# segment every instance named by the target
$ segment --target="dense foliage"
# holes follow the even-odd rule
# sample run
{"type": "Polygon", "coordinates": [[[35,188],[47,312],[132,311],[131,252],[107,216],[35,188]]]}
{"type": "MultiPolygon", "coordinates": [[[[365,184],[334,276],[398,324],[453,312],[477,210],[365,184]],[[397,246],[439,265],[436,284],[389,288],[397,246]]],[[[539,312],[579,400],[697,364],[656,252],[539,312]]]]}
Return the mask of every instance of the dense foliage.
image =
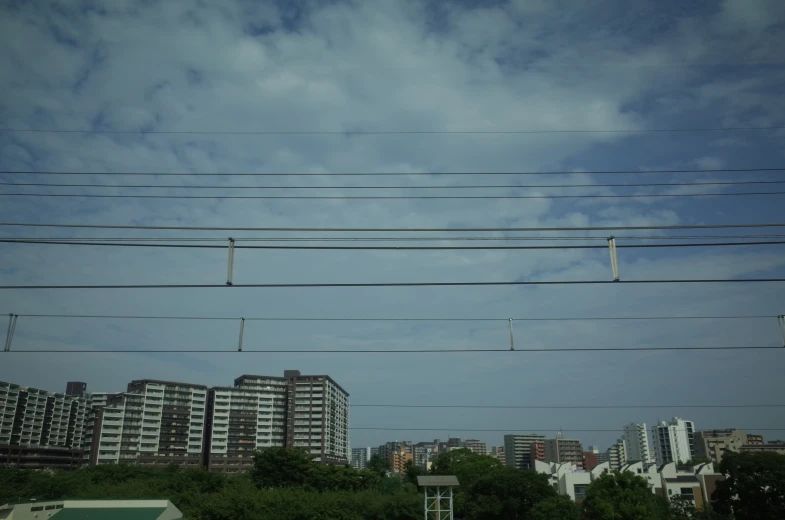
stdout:
{"type": "Polygon", "coordinates": [[[719,483],[713,498],[717,501],[716,508],[721,512],[734,514],[737,520],[766,520],[785,519],[785,455],[773,453],[736,453],[728,452],[723,457],[719,470],[726,475],[726,479],[719,483]]]}
{"type": "MultiPolygon", "coordinates": [[[[0,504],[14,500],[64,498],[169,498],[191,520],[410,520],[423,518],[423,499],[414,482],[419,471],[410,464],[403,475],[388,475],[382,460],[377,461],[373,470],[358,471],[348,467],[324,466],[312,462],[306,453],[287,449],[269,449],[256,454],[254,469],[246,474],[230,476],[198,470],[182,470],[175,466],[163,470],[121,465],[90,466],[71,472],[0,468],[0,504]]],[[[785,520],[785,456],[773,454],[725,454],[720,470],[728,476],[714,495],[717,511],[697,510],[692,502],[675,499],[670,502],[653,494],[645,478],[629,473],[603,474],[589,486],[584,502],[577,506],[568,497],[557,495],[547,477],[528,470],[518,470],[501,466],[495,459],[465,450],[454,450],[443,454],[434,461],[431,474],[456,475],[460,482],[455,498],[456,517],[471,520],[772,520],[785,520]]]]}

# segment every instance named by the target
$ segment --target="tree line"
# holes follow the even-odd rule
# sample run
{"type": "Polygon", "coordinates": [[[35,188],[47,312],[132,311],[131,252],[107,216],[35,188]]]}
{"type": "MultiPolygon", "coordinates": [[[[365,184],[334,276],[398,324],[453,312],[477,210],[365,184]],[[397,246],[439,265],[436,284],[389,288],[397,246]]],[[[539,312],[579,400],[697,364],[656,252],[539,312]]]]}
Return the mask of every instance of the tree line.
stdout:
{"type": "MultiPolygon", "coordinates": [[[[303,451],[281,448],[272,448],[256,453],[252,470],[243,474],[228,475],[172,466],[162,469],[123,465],[90,466],[69,472],[0,468],[0,504],[25,499],[96,498],[169,498],[189,520],[410,520],[423,519],[423,497],[416,485],[416,477],[423,472],[410,463],[403,474],[389,474],[387,461],[374,456],[365,470],[317,464],[303,451]]],[[[433,463],[430,473],[436,475],[456,475],[461,483],[455,494],[455,518],[476,520],[785,520],[785,456],[765,453],[726,454],[719,469],[727,476],[712,498],[712,507],[698,511],[689,501],[667,500],[653,494],[645,479],[631,473],[604,473],[588,487],[585,500],[579,504],[556,492],[547,475],[506,467],[493,458],[458,449],[440,455],[433,463]]]]}

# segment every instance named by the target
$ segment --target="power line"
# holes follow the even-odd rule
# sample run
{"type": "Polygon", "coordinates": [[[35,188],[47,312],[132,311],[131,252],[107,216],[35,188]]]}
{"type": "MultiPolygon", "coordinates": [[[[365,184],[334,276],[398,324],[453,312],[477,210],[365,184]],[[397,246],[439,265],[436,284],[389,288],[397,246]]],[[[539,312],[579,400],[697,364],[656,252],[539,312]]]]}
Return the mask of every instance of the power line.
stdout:
{"type": "MultiPolygon", "coordinates": [[[[322,246],[300,245],[235,245],[233,249],[292,250],[420,250],[553,250],[588,249],[607,249],[606,245],[546,245],[524,246],[322,246]]],[[[81,241],[14,239],[0,239],[0,243],[52,245],[101,246],[120,247],[173,248],[214,249],[225,249],[226,245],[182,244],[119,242],[93,242],[81,241]]],[[[785,245],[785,241],[747,241],[745,242],[684,243],[662,244],[619,244],[616,248],[670,248],[769,245],[785,245]]]]}
{"type": "Polygon", "coordinates": [[[294,200],[375,200],[390,199],[406,200],[427,199],[434,200],[457,199],[483,199],[487,200],[510,199],[568,199],[583,198],[587,199],[606,198],[680,198],[703,197],[752,196],[760,196],[783,195],[785,192],[747,192],[725,193],[671,194],[623,194],[603,195],[599,194],[579,195],[513,195],[497,196],[485,195],[447,196],[443,195],[433,196],[387,196],[369,195],[347,196],[310,196],[300,195],[290,196],[272,195],[266,196],[244,195],[140,195],[126,194],[116,195],[94,194],[54,194],[32,193],[0,193],[0,197],[74,198],[151,199],[219,199],[294,200]]]}
{"type": "Polygon", "coordinates": [[[785,404],[764,404],[730,405],[726,404],[716,405],[466,405],[462,404],[456,405],[421,405],[399,404],[357,404],[351,403],[349,407],[369,407],[386,408],[425,409],[654,409],[667,408],[671,409],[718,408],[784,408],[785,404]]]}
{"type": "MultiPolygon", "coordinates": [[[[591,236],[578,237],[558,236],[541,236],[461,237],[359,237],[350,237],[233,237],[234,242],[392,242],[487,241],[607,241],[607,237],[591,236]]],[[[163,242],[227,242],[228,237],[196,237],[192,238],[170,237],[50,237],[17,236],[13,237],[5,237],[9,240],[32,241],[92,241],[163,242]]],[[[618,240],[678,240],[755,239],[785,239],[785,235],[777,234],[761,234],[751,235],[686,235],[614,236],[618,240]]],[[[617,247],[626,247],[619,244],[617,247]]]]}
{"type": "Polygon", "coordinates": [[[777,346],[736,346],[720,347],[716,346],[700,347],[691,347],[608,347],[521,349],[511,350],[507,348],[503,349],[402,349],[393,350],[351,349],[300,349],[296,350],[276,349],[245,349],[241,351],[222,349],[120,349],[102,350],[80,349],[51,349],[11,350],[7,352],[20,353],[221,353],[225,354],[260,353],[315,354],[367,354],[374,353],[378,354],[423,353],[475,353],[504,352],[513,353],[520,352],[535,353],[574,352],[669,351],[738,350],[767,350],[774,349],[781,350],[785,347],[777,346]]]}
{"type": "MultiPolygon", "coordinates": [[[[572,432],[621,432],[625,430],[619,428],[611,429],[579,429],[558,427],[556,428],[537,428],[515,429],[474,429],[445,427],[439,428],[403,428],[381,427],[349,427],[350,430],[364,430],[387,431],[439,431],[462,432],[539,432],[560,431],[564,430],[572,432]]],[[[785,428],[752,428],[746,427],[738,429],[745,431],[785,431],[785,428]]],[[[656,427],[649,430],[656,431],[656,427]]],[[[713,428],[718,431],[721,428],[713,428]]]]}
{"type": "Polygon", "coordinates": [[[736,127],[695,127],[673,128],[623,129],[545,129],[523,130],[455,130],[451,131],[441,130],[346,130],[342,131],[330,130],[173,130],[124,130],[88,129],[0,128],[0,132],[9,133],[85,134],[120,135],[209,135],[304,136],[376,136],[409,135],[519,135],[542,134],[634,134],[657,133],[695,133],[741,131],[769,131],[785,129],[785,126],[738,126],[736,127]]]}
{"type": "MultiPolygon", "coordinates": [[[[627,320],[690,320],[713,319],[763,319],[776,318],[777,315],[719,315],[699,316],[682,315],[678,316],[643,316],[619,317],[513,317],[513,321],[604,321],[627,320]]],[[[243,317],[247,321],[349,321],[376,321],[380,322],[395,321],[457,321],[461,322],[472,321],[486,321],[490,322],[501,321],[506,322],[511,318],[473,317],[449,318],[425,317],[414,317],[386,318],[377,317],[357,318],[335,317],[331,318],[299,317],[243,317]]],[[[153,319],[176,320],[228,320],[235,321],[240,320],[241,316],[231,317],[205,316],[171,316],[149,315],[105,315],[63,314],[16,314],[17,316],[29,318],[76,318],[99,319],[153,319]]]]}
{"type": "Polygon", "coordinates": [[[41,227],[95,229],[113,229],[203,231],[247,231],[270,232],[442,232],[512,232],[541,231],[609,231],[632,230],[673,230],[696,229],[725,229],[785,227],[785,223],[737,224],[669,225],[635,226],[597,226],[575,227],[517,227],[457,228],[380,228],[294,227],[233,227],[211,226],[160,226],[138,225],[109,225],[87,224],[35,223],[0,222],[0,227],[41,227]]]}
{"type": "Polygon", "coordinates": [[[79,184],[57,183],[24,183],[0,182],[2,186],[68,187],[105,188],[137,188],[214,189],[375,189],[502,189],[525,188],[572,188],[595,187],[657,187],[680,186],[746,185],[757,184],[784,184],[785,180],[775,181],[728,181],[681,183],[644,183],[626,184],[622,183],[600,184],[572,184],[550,185],[484,185],[404,186],[387,185],[371,186],[321,186],[317,185],[303,186],[269,186],[247,185],[234,186],[218,185],[167,185],[133,184],[79,184]]]}
{"type": "Polygon", "coordinates": [[[69,176],[80,175],[137,176],[163,176],[213,177],[228,176],[266,177],[334,177],[339,176],[386,177],[431,176],[503,176],[514,175],[518,176],[541,175],[582,175],[617,174],[636,175],[643,174],[700,174],[723,173],[768,173],[785,171],[785,167],[775,167],[773,168],[729,168],[707,169],[675,169],[601,170],[579,171],[527,171],[505,172],[340,172],[320,173],[298,172],[284,173],[276,172],[264,173],[242,172],[194,173],[186,172],[139,172],[135,171],[111,172],[36,171],[11,170],[0,171],[0,174],[41,175],[65,175],[69,176]]]}
{"type": "Polygon", "coordinates": [[[597,285],[614,284],[618,285],[635,284],[659,284],[738,283],[785,282],[785,278],[747,278],[745,279],[674,279],[652,280],[572,280],[550,281],[494,281],[472,282],[395,282],[343,283],[277,283],[255,284],[145,284],[131,285],[127,284],[99,285],[8,285],[0,286],[0,290],[26,289],[169,289],[218,288],[334,288],[343,287],[347,288],[370,287],[415,287],[478,286],[514,286],[537,285],[597,285]]]}

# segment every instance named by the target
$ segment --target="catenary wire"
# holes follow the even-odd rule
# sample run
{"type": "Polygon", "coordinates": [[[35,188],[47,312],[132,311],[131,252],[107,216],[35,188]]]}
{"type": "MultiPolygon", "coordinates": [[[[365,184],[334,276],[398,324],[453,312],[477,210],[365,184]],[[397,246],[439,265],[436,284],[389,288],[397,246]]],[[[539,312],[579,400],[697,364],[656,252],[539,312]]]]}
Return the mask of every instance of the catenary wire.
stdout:
{"type": "MultiPolygon", "coordinates": [[[[377,242],[390,242],[455,241],[592,241],[606,241],[608,237],[592,236],[578,237],[556,236],[524,237],[520,236],[494,237],[448,237],[294,237],[233,237],[234,242],[377,242]]],[[[197,237],[191,238],[169,237],[52,237],[17,236],[3,238],[24,241],[29,240],[52,241],[82,241],[173,242],[227,242],[228,237],[197,237]]],[[[785,239],[785,235],[771,234],[764,235],[686,235],[614,236],[618,240],[679,240],[692,239],[696,240],[723,239],[785,239]]]]}
{"type": "Polygon", "coordinates": [[[147,199],[210,199],[278,200],[427,200],[468,199],[498,200],[505,199],[594,199],[661,198],[727,197],[732,196],[763,196],[784,195],[783,191],[766,192],[697,193],[689,194],[621,194],[603,195],[599,194],[577,195],[443,195],[418,196],[402,195],[398,196],[372,195],[340,196],[317,195],[319,196],[299,195],[286,196],[282,195],[145,195],[123,194],[116,195],[96,194],[5,193],[0,193],[0,197],[71,198],[147,199]]]}
{"type": "Polygon", "coordinates": [[[103,188],[143,188],[208,189],[360,189],[374,190],[379,189],[502,189],[525,188],[581,188],[604,187],[626,187],[630,188],[641,187],[698,186],[766,184],[784,184],[785,180],[777,180],[775,181],[730,181],[708,182],[678,183],[645,183],[625,184],[621,183],[601,184],[572,184],[550,185],[454,185],[436,186],[432,185],[422,186],[399,186],[391,185],[369,186],[320,186],[316,185],[304,186],[273,186],[243,185],[237,186],[215,185],[161,185],[139,184],[78,184],[56,183],[26,183],[0,182],[1,186],[70,187],[103,188]]]}
{"type": "MultiPolygon", "coordinates": [[[[426,250],[430,251],[437,250],[558,250],[581,249],[607,249],[606,245],[573,245],[483,246],[323,246],[301,245],[235,245],[234,249],[293,250],[426,250]]],[[[219,249],[226,249],[226,245],[184,244],[119,242],[100,242],[49,240],[12,239],[0,239],[0,243],[34,244],[43,245],[65,245],[88,246],[170,248],[219,249]]],[[[785,241],[769,241],[692,243],[654,244],[618,244],[616,248],[670,248],[769,245],[783,245],[785,241]]]]}
{"type": "Polygon", "coordinates": [[[762,228],[785,227],[785,223],[731,224],[658,225],[640,226],[596,226],[574,227],[486,227],[442,228],[380,228],[316,227],[236,227],[214,226],[170,226],[83,224],[0,222],[0,227],[40,227],[63,228],[96,229],[171,230],[186,231],[247,231],[270,232],[482,232],[583,231],[655,230],[716,229],[762,228]]]}
{"type": "MultiPolygon", "coordinates": [[[[601,321],[624,320],[688,320],[711,319],[763,319],[776,318],[778,315],[723,315],[693,316],[686,315],[682,316],[653,316],[607,317],[513,317],[513,321],[601,321]]],[[[502,321],[506,322],[511,318],[471,317],[453,318],[419,317],[383,318],[379,317],[357,318],[334,317],[329,318],[301,317],[241,317],[248,321],[388,321],[502,321]]],[[[178,320],[228,320],[235,321],[240,320],[241,316],[231,317],[205,316],[176,316],[142,315],[49,314],[16,314],[21,317],[44,318],[78,318],[101,319],[155,319],[178,320]]]]}
{"type": "Polygon", "coordinates": [[[521,130],[361,130],[129,130],[83,129],[74,128],[66,129],[40,128],[0,128],[0,132],[9,133],[81,134],[124,135],[221,135],[239,136],[243,135],[304,136],[372,136],[395,135],[518,135],[541,134],[635,134],[658,133],[694,133],[744,131],[765,131],[784,130],[785,126],[737,126],[735,127],[700,127],[621,129],[543,129],[521,130]]]}
{"type": "Polygon", "coordinates": [[[493,352],[524,353],[587,352],[678,351],[733,350],[783,350],[785,347],[777,346],[723,346],[687,347],[605,347],[528,349],[523,348],[512,350],[508,348],[498,349],[401,349],[394,350],[350,349],[300,349],[296,350],[284,349],[244,349],[240,351],[225,349],[115,349],[103,350],[81,349],[52,349],[12,350],[7,352],[22,353],[216,353],[231,354],[235,352],[239,354],[246,353],[327,354],[352,354],[365,353],[369,354],[432,353],[486,353],[493,352]]]}
{"type": "Polygon", "coordinates": [[[293,172],[287,173],[273,172],[265,173],[243,172],[194,173],[186,172],[145,172],[133,171],[111,172],[37,171],[11,170],[0,171],[0,174],[77,176],[78,175],[133,176],[162,176],[210,177],[233,176],[262,177],[335,177],[339,176],[378,177],[440,176],[489,176],[572,175],[581,174],[585,175],[614,174],[636,175],[643,174],[701,174],[724,173],[768,173],[785,171],[785,167],[765,167],[763,168],[730,168],[708,169],[680,169],[616,170],[562,171],[524,171],[502,172],[337,172],[323,173],[293,172]]]}
{"type": "Polygon", "coordinates": [[[386,287],[420,287],[499,286],[554,285],[600,285],[613,284],[617,285],[644,284],[688,284],[711,283],[738,283],[785,282],[785,278],[746,278],[742,279],[673,279],[651,280],[571,280],[549,281],[493,281],[471,282],[354,282],[332,283],[272,283],[238,284],[229,285],[225,284],[132,284],[60,285],[0,285],[0,290],[71,289],[158,289],[231,288],[333,288],[386,287]]]}
{"type": "Polygon", "coordinates": [[[367,408],[394,408],[417,409],[648,409],[671,408],[675,409],[714,408],[784,408],[785,404],[755,404],[733,405],[726,404],[712,405],[467,405],[463,404],[453,405],[429,405],[395,404],[359,404],[351,403],[349,407],[367,408]]]}
{"type": "MultiPolygon", "coordinates": [[[[462,432],[544,432],[555,431],[586,432],[623,432],[624,430],[619,428],[611,429],[580,429],[559,427],[553,428],[536,428],[514,429],[487,429],[453,428],[448,427],[436,428],[406,428],[384,427],[349,427],[350,430],[398,431],[439,431],[462,432]]],[[[785,431],[785,428],[755,428],[745,427],[738,430],[749,431],[785,431]]],[[[650,431],[656,431],[656,427],[648,429],[650,431]]],[[[718,431],[721,428],[713,428],[718,431]]]]}

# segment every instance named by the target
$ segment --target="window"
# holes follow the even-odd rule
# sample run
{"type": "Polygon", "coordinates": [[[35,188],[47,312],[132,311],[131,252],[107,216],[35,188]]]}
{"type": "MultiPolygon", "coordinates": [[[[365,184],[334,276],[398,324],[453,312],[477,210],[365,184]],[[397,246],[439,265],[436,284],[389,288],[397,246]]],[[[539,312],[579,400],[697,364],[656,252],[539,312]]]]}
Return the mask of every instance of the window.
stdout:
{"type": "Polygon", "coordinates": [[[689,487],[687,488],[681,488],[680,490],[680,494],[684,496],[688,496],[690,497],[694,496],[694,492],[693,488],[689,487]]]}
{"type": "Polygon", "coordinates": [[[43,510],[43,506],[34,506],[36,507],[31,507],[30,509],[31,513],[33,511],[41,511],[43,510]]]}

